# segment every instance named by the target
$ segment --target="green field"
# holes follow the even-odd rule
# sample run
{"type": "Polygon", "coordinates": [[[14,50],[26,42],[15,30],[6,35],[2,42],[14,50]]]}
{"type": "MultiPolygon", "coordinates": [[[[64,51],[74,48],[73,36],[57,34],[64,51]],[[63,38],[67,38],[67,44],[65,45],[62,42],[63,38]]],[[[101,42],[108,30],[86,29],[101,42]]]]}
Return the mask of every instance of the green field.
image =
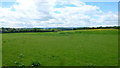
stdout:
{"type": "Polygon", "coordinates": [[[2,34],[0,34],[0,68],[2,65],[2,34]]]}
{"type": "Polygon", "coordinates": [[[5,33],[1,36],[3,36],[3,55],[3,63],[2,61],[3,66],[20,66],[24,65],[27,66],[31,66],[32,64],[33,63],[38,62],[43,66],[117,66],[118,64],[118,31],[113,29],[114,30],[82,30],[72,31],[54,32],[49,32],[25,33],[5,33]]]}

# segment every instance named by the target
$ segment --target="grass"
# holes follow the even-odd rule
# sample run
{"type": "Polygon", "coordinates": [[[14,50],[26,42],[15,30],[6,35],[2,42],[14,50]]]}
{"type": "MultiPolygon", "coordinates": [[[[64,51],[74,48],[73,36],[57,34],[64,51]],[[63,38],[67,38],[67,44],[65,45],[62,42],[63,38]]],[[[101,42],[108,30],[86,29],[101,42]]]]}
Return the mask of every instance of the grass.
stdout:
{"type": "Polygon", "coordinates": [[[0,34],[0,68],[2,65],[2,34],[0,34]]]}
{"type": "Polygon", "coordinates": [[[77,30],[75,31],[69,31],[55,32],[37,33],[7,33],[3,34],[3,66],[32,66],[33,63],[36,62],[43,66],[117,66],[118,64],[118,31],[116,30],[77,30]]]}

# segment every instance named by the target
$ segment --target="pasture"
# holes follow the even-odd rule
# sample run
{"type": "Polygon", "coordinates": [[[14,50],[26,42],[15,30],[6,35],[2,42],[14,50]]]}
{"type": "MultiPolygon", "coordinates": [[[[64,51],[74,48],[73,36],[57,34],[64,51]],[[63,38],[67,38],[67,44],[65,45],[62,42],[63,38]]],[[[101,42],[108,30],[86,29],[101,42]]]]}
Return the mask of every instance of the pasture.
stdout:
{"type": "Polygon", "coordinates": [[[3,44],[2,48],[3,50],[3,55],[2,53],[3,59],[3,63],[2,61],[3,66],[32,66],[33,63],[38,63],[42,66],[117,66],[118,64],[118,31],[115,29],[110,29],[106,30],[102,29],[104,30],[78,30],[70,31],[52,32],[39,32],[33,33],[35,32],[27,33],[6,33],[2,34],[3,40],[2,38],[3,44]]]}
{"type": "Polygon", "coordinates": [[[2,65],[2,34],[0,34],[0,68],[2,65]]]}

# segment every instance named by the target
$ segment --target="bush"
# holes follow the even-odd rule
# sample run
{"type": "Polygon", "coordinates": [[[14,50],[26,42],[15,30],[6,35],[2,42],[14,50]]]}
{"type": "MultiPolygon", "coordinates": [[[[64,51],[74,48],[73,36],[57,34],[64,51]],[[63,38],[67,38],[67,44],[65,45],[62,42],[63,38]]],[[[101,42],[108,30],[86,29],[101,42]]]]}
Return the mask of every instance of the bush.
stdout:
{"type": "Polygon", "coordinates": [[[42,65],[38,62],[33,62],[32,65],[33,67],[37,67],[42,65]]]}

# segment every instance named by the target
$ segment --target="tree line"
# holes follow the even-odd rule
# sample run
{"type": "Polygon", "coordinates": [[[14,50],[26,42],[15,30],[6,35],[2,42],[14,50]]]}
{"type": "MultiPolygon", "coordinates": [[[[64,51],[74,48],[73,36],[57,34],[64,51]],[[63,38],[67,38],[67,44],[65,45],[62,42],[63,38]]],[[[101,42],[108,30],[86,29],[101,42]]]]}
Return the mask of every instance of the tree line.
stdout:
{"type": "Polygon", "coordinates": [[[35,28],[3,28],[2,26],[2,31],[0,32],[5,33],[13,33],[26,32],[56,32],[61,30],[58,29],[54,29],[50,28],[52,29],[47,29],[35,28]]]}
{"type": "Polygon", "coordinates": [[[55,32],[69,30],[79,30],[92,29],[119,29],[120,27],[120,26],[104,27],[100,26],[102,27],[86,27],[72,28],[3,28],[5,27],[0,28],[0,33],[13,33],[26,32],[55,32]]]}
{"type": "Polygon", "coordinates": [[[73,30],[79,30],[82,29],[80,30],[85,29],[120,29],[120,26],[111,26],[105,27],[99,26],[101,27],[83,27],[77,28],[73,28],[73,30]]]}

